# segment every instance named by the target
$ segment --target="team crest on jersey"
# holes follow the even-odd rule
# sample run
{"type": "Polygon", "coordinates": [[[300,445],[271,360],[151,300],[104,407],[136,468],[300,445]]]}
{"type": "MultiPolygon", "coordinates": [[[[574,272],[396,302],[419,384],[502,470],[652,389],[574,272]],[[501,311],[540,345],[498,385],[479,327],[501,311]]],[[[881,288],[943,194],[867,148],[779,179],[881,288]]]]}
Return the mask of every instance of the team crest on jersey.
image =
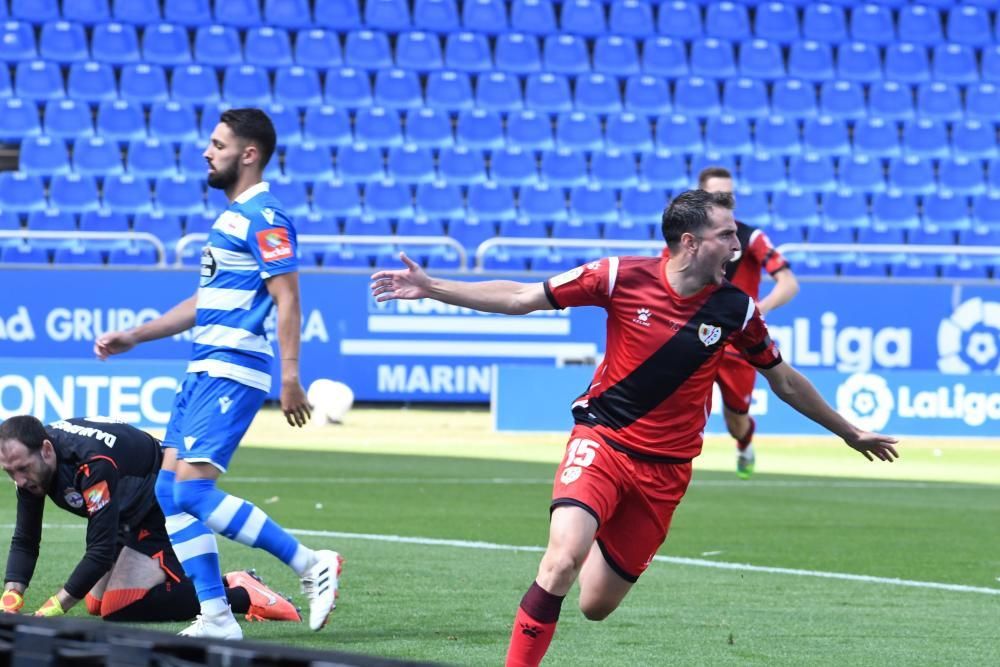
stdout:
{"type": "Polygon", "coordinates": [[[580,478],[582,472],[582,468],[578,466],[572,466],[564,469],[561,475],[560,480],[562,483],[568,485],[580,478]]]}
{"type": "Polygon", "coordinates": [[[202,251],[201,258],[200,281],[200,285],[204,286],[210,283],[214,278],[218,269],[218,265],[211,251],[211,246],[206,245],[202,251]]]}
{"type": "Polygon", "coordinates": [[[652,316],[651,311],[647,308],[638,308],[636,312],[637,314],[635,318],[632,319],[633,323],[646,327],[651,327],[649,320],[652,316]]]}
{"type": "Polygon", "coordinates": [[[83,497],[86,503],[88,514],[92,515],[107,505],[110,501],[110,492],[106,481],[102,481],[86,489],[83,493],[83,497]]]}
{"type": "Polygon", "coordinates": [[[74,488],[70,487],[65,489],[64,494],[64,499],[68,506],[78,509],[83,506],[84,502],[83,496],[74,488]]]}
{"type": "Polygon", "coordinates": [[[265,262],[273,262],[283,260],[292,257],[293,252],[287,229],[282,227],[264,230],[257,232],[256,236],[260,252],[262,257],[265,262]]]}
{"type": "Polygon", "coordinates": [[[719,326],[702,323],[699,325],[698,334],[699,338],[706,347],[708,347],[718,342],[721,338],[722,331],[719,326]]]}

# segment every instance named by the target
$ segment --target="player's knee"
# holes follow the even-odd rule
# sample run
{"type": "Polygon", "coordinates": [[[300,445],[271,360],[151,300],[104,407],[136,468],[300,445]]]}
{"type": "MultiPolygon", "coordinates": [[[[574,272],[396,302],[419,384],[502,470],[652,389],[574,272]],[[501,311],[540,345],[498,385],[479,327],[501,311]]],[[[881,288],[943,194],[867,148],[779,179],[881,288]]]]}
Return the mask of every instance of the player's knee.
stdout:
{"type": "Polygon", "coordinates": [[[211,493],[214,489],[214,480],[196,479],[178,482],[173,485],[173,499],[177,507],[182,511],[194,516],[203,522],[214,507],[211,501],[211,493]]]}
{"type": "Polygon", "coordinates": [[[175,476],[172,471],[161,470],[156,478],[154,486],[154,494],[159,504],[165,515],[169,515],[175,513],[176,504],[174,500],[174,492],[175,476]]]}
{"type": "Polygon", "coordinates": [[[585,554],[581,556],[573,553],[571,551],[560,549],[550,549],[546,553],[541,562],[541,569],[543,573],[548,575],[553,578],[560,580],[574,580],[581,569],[586,556],[585,554]]]}
{"type": "Polygon", "coordinates": [[[613,612],[616,607],[600,603],[585,602],[581,599],[580,604],[580,609],[586,619],[592,621],[603,621],[613,612]]]}

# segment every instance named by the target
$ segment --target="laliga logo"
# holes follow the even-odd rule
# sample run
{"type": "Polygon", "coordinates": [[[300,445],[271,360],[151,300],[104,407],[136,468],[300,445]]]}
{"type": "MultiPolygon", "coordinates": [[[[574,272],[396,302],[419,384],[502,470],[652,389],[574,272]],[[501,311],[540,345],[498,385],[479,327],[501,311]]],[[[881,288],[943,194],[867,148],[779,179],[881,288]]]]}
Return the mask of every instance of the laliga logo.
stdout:
{"type": "Polygon", "coordinates": [[[992,371],[1000,374],[1000,365],[998,361],[998,345],[1000,345],[1000,303],[984,301],[977,297],[964,302],[957,307],[950,317],[941,322],[938,331],[939,371],[950,374],[968,374],[973,371],[992,371]]]}
{"type": "Polygon", "coordinates": [[[885,379],[880,376],[868,373],[857,373],[848,377],[837,390],[836,397],[837,411],[848,420],[865,430],[878,430],[884,428],[892,415],[895,405],[894,397],[885,379]]]}

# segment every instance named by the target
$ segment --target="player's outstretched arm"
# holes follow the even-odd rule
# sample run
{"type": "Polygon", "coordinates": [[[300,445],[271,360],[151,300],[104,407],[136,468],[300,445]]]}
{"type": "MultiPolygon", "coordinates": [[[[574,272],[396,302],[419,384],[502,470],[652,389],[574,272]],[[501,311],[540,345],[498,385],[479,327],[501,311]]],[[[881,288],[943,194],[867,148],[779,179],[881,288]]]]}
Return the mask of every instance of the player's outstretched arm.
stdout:
{"type": "Polygon", "coordinates": [[[372,275],[371,291],[376,301],[382,302],[397,299],[410,299],[430,298],[449,304],[480,311],[516,315],[544,309],[550,310],[554,308],[545,295],[543,283],[523,283],[502,280],[470,282],[447,280],[431,277],[415,262],[401,252],[400,259],[407,268],[399,270],[382,270],[372,275]]]}
{"type": "Polygon", "coordinates": [[[783,361],[770,369],[760,369],[761,373],[766,377],[773,391],[784,401],[801,413],[840,437],[851,447],[861,453],[870,461],[876,458],[890,463],[899,456],[894,446],[898,441],[894,438],[880,434],[860,430],[846,420],[826,402],[807,378],[783,361]]]}
{"type": "Polygon", "coordinates": [[[112,355],[124,353],[141,343],[174,335],[190,329],[195,323],[197,300],[197,293],[175,306],[160,317],[129,330],[109,332],[97,338],[94,345],[94,354],[103,361],[112,355]]]}

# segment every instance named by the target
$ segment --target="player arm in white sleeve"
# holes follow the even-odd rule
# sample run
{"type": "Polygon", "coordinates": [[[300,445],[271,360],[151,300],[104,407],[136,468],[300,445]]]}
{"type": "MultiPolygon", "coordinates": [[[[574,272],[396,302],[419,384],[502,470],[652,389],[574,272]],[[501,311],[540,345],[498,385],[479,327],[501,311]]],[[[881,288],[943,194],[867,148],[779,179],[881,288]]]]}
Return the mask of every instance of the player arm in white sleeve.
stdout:
{"type": "Polygon", "coordinates": [[[270,277],[266,281],[266,287],[276,305],[277,311],[277,332],[281,363],[281,387],[280,400],[283,413],[290,426],[304,426],[310,418],[310,407],[304,390],[300,381],[301,315],[301,304],[298,274],[295,270],[270,277]]]}
{"type": "Polygon", "coordinates": [[[99,359],[104,360],[109,356],[129,351],[138,344],[175,335],[193,327],[196,319],[197,295],[196,293],[157,318],[132,329],[105,333],[95,340],[94,353],[99,359]]]}
{"type": "Polygon", "coordinates": [[[538,310],[551,310],[555,308],[546,296],[543,283],[522,283],[514,281],[501,280],[470,282],[447,280],[431,277],[415,262],[401,252],[400,258],[407,268],[400,270],[383,270],[372,275],[371,291],[376,301],[382,302],[397,299],[412,299],[429,298],[445,303],[479,311],[512,315],[526,314],[538,310]]]}

